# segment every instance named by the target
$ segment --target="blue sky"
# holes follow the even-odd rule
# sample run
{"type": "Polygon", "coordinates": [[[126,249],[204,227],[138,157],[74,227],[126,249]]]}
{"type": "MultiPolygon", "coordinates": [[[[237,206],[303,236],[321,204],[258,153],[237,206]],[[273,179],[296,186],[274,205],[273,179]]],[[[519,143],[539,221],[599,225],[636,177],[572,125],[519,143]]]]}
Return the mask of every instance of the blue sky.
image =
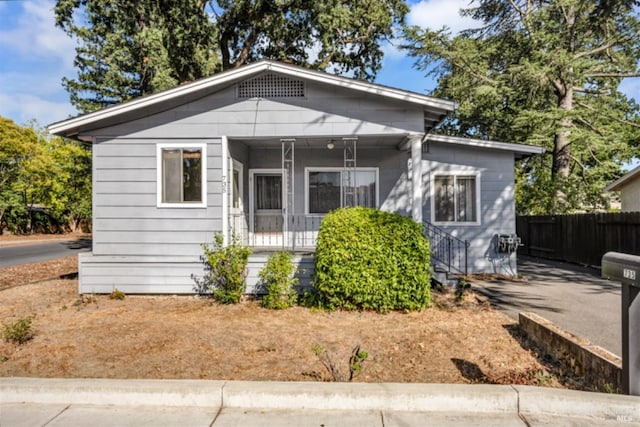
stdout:
{"type": "MultiPolygon", "coordinates": [[[[21,125],[34,118],[42,125],[65,119],[77,113],[70,103],[69,98],[61,83],[62,77],[76,77],[73,65],[75,42],[54,25],[53,0],[13,1],[0,0],[0,116],[8,117],[21,125]]],[[[411,12],[408,18],[409,23],[438,29],[445,24],[455,31],[472,26],[474,21],[458,16],[459,9],[468,5],[469,0],[410,0],[411,12]]],[[[382,84],[425,94],[434,87],[434,82],[424,77],[423,73],[413,68],[413,60],[389,44],[385,49],[383,67],[376,81],[382,84]]],[[[640,102],[640,78],[624,80],[621,90],[640,102]]]]}

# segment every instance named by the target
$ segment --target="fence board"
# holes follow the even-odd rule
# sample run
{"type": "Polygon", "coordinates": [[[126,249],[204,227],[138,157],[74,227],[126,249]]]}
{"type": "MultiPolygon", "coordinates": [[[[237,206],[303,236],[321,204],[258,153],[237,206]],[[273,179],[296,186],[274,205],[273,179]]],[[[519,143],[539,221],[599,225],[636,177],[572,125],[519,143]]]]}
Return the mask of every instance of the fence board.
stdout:
{"type": "Polygon", "coordinates": [[[516,221],[516,231],[522,240],[523,245],[518,252],[537,257],[567,261],[586,265],[599,266],[603,255],[609,251],[616,251],[640,256],[640,212],[624,212],[622,213],[604,213],[538,216],[517,216],[516,221]]]}

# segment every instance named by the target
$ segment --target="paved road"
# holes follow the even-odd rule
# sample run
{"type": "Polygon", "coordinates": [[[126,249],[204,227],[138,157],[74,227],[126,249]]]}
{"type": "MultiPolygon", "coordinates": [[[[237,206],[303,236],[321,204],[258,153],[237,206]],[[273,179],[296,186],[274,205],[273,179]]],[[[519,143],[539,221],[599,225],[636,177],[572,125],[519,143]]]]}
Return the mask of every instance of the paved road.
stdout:
{"type": "Polygon", "coordinates": [[[4,247],[0,247],[0,268],[5,267],[62,258],[67,256],[74,255],[80,252],[90,251],[92,246],[92,241],[88,237],[83,239],[62,241],[4,247]]]}
{"type": "Polygon", "coordinates": [[[553,322],[563,329],[604,348],[617,355],[621,356],[621,287],[619,283],[601,279],[599,270],[565,263],[519,256],[518,265],[518,273],[526,278],[526,282],[495,281],[491,282],[473,282],[473,288],[488,296],[492,303],[516,319],[519,312],[528,311],[533,312],[553,322]]]}

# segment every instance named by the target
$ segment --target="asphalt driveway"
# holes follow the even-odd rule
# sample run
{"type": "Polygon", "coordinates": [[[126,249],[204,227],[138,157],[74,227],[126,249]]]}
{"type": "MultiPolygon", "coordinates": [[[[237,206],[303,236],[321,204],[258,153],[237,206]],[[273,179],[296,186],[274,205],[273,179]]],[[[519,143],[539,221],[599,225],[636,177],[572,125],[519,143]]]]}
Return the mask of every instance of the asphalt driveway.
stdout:
{"type": "Polygon", "coordinates": [[[619,283],[601,279],[599,270],[566,263],[518,256],[518,273],[528,281],[472,281],[472,288],[487,296],[494,305],[516,319],[518,313],[526,311],[535,313],[553,322],[563,329],[604,348],[619,356],[621,355],[621,287],[619,283]]]}

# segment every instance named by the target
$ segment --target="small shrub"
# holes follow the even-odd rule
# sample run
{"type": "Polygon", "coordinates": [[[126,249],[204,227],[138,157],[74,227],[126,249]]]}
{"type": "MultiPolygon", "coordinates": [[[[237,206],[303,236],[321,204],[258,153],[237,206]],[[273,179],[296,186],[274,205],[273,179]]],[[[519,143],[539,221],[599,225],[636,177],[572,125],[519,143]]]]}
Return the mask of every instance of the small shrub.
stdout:
{"type": "Polygon", "coordinates": [[[205,267],[205,275],[201,279],[193,277],[196,283],[195,290],[199,295],[212,294],[215,299],[221,303],[225,304],[238,303],[245,291],[246,268],[251,250],[241,245],[234,234],[229,245],[224,246],[222,234],[217,232],[211,247],[205,244],[200,245],[204,251],[203,260],[205,267]]]}
{"type": "Polygon", "coordinates": [[[116,288],[116,289],[113,290],[109,297],[110,299],[115,300],[123,300],[126,298],[126,294],[122,291],[121,291],[116,288]]]}
{"type": "Polygon", "coordinates": [[[362,372],[362,364],[368,359],[368,353],[360,349],[360,345],[356,345],[352,350],[348,363],[348,369],[349,373],[345,375],[341,371],[336,365],[327,351],[319,344],[312,344],[312,350],[326,369],[333,381],[340,382],[350,382],[362,372]]]}
{"type": "Polygon", "coordinates": [[[291,307],[297,303],[297,292],[295,288],[298,284],[298,280],[295,276],[297,269],[292,260],[291,254],[285,251],[273,253],[267,261],[266,266],[259,272],[259,277],[266,289],[267,293],[262,300],[262,304],[265,308],[274,309],[282,309],[291,307]]]}
{"type": "Polygon", "coordinates": [[[5,340],[16,344],[22,344],[32,339],[33,338],[32,323],[33,317],[30,316],[25,318],[19,319],[14,322],[3,323],[2,335],[5,340]]]}
{"type": "Polygon", "coordinates": [[[422,226],[409,218],[375,209],[356,207],[336,210],[324,217],[319,230],[315,261],[314,297],[319,307],[329,309],[371,309],[381,312],[392,310],[420,310],[429,306],[431,298],[430,289],[430,254],[429,241],[422,235],[422,226]]]}

